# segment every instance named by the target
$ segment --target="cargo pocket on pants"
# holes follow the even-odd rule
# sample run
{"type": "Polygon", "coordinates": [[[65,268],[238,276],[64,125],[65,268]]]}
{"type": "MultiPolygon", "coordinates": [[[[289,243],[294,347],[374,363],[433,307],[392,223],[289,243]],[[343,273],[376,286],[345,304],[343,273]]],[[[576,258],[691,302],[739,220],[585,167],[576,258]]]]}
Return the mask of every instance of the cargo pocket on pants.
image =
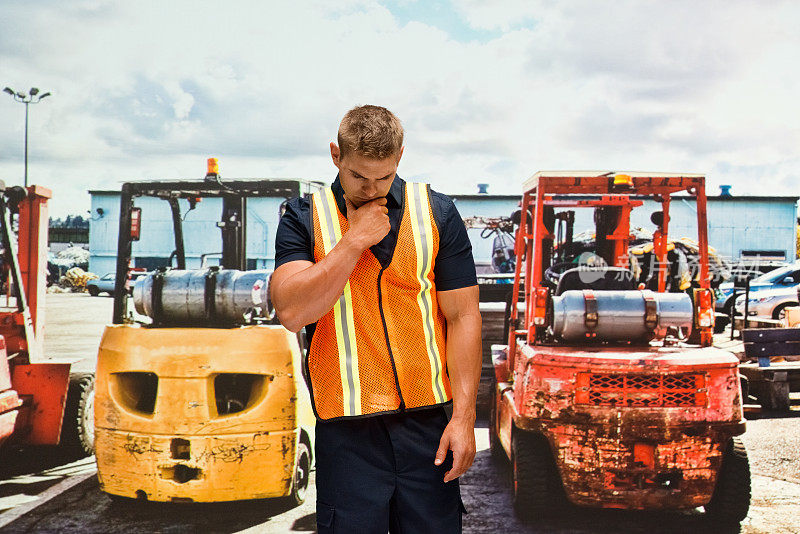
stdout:
{"type": "Polygon", "coordinates": [[[316,505],[316,519],[318,531],[319,534],[333,534],[334,530],[334,519],[335,511],[333,506],[318,501],[316,505]]]}

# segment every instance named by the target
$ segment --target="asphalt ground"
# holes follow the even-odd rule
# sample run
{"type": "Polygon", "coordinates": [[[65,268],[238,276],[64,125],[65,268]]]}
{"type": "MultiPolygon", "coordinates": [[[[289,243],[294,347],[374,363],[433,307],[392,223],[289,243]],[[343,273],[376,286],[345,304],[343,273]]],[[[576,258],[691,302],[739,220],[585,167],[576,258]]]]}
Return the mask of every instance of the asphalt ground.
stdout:
{"type": "MultiPolygon", "coordinates": [[[[287,533],[315,531],[315,493],[313,471],[306,504],[290,509],[273,501],[251,501],[210,505],[143,503],[113,500],[98,488],[93,457],[68,463],[56,449],[3,450],[0,466],[0,532],[60,532],[111,533],[162,532],[166,533],[219,532],[287,533]]],[[[469,513],[464,520],[464,533],[649,533],[698,532],[800,533],[800,397],[793,394],[793,410],[787,414],[764,413],[748,415],[748,429],[743,438],[750,457],[753,486],[750,514],[738,529],[725,529],[707,522],[701,510],[664,513],[597,510],[572,508],[558,518],[526,525],[519,522],[512,512],[508,465],[491,459],[485,420],[479,420],[476,432],[478,451],[473,467],[462,478],[462,495],[469,513]]],[[[45,354],[51,357],[80,358],[76,370],[93,370],[100,336],[111,315],[112,299],[81,294],[47,294],[45,354]]]]}

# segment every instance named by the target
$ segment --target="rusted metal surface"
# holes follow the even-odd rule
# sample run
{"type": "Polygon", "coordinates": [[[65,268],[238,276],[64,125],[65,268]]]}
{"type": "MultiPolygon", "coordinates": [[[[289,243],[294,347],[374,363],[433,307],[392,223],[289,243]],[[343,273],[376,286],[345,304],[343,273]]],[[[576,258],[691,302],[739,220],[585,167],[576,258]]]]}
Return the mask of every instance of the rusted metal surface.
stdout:
{"type": "Polygon", "coordinates": [[[223,436],[184,436],[187,445],[184,454],[177,453],[173,445],[174,437],[105,430],[97,433],[98,462],[107,467],[98,471],[101,488],[112,493],[158,501],[229,501],[244,498],[259,498],[280,497],[288,494],[292,483],[297,432],[293,430],[261,433],[231,434],[223,436]]]}
{"type": "Polygon", "coordinates": [[[499,419],[501,443],[510,452],[510,436],[514,429],[537,432],[548,438],[569,500],[581,505],[633,509],[690,508],[706,504],[713,492],[725,445],[729,437],[744,433],[741,396],[735,357],[712,347],[614,347],[614,352],[597,349],[519,345],[513,377],[516,388],[505,382],[499,419]],[[604,402],[599,405],[579,400],[588,398],[592,386],[585,380],[588,375],[615,376],[631,387],[624,391],[606,387],[604,402]],[[684,406],[663,405],[663,398],[675,393],[674,383],[692,400],[684,406]],[[686,377],[691,377],[694,387],[687,386],[686,377]]]}
{"type": "Polygon", "coordinates": [[[113,495],[157,501],[212,502],[287,496],[291,490],[298,444],[304,435],[313,444],[313,417],[306,389],[300,389],[301,371],[297,337],[281,327],[265,326],[225,329],[199,328],[145,328],[115,325],[106,327],[98,357],[95,421],[98,474],[103,490],[113,495]],[[234,389],[231,376],[242,381],[234,389]]]}
{"type": "MultiPolygon", "coordinates": [[[[514,287],[524,288],[524,314],[518,313],[519,292],[513,291],[507,350],[493,350],[497,388],[496,427],[492,429],[510,457],[517,432],[536,432],[548,440],[568,498],[577,504],[616,508],[687,508],[706,504],[713,493],[724,450],[730,437],[745,432],[737,357],[712,345],[713,301],[709,288],[705,177],[697,174],[570,172],[539,172],[525,183],[515,247],[517,258],[514,287]],[[645,195],[661,202],[662,209],[652,241],[658,263],[656,286],[661,293],[666,290],[670,195],[683,191],[696,198],[700,270],[692,278],[694,293],[691,330],[687,324],[672,325],[672,338],[666,327],[644,344],[635,333],[620,334],[621,323],[605,311],[611,333],[598,337],[598,300],[591,291],[604,291],[583,279],[584,288],[566,288],[545,277],[548,268],[555,268],[553,254],[558,236],[552,221],[555,208],[576,207],[613,212],[611,225],[596,223],[597,251],[607,265],[628,268],[630,212],[645,195]],[[556,328],[555,312],[547,304],[564,295],[564,289],[583,289],[583,305],[575,308],[571,321],[582,326],[582,335],[568,336],[556,328]],[[700,344],[683,344],[685,337],[700,344]]],[[[653,331],[662,321],[646,295],[643,310],[630,314],[635,327],[653,331]]]]}

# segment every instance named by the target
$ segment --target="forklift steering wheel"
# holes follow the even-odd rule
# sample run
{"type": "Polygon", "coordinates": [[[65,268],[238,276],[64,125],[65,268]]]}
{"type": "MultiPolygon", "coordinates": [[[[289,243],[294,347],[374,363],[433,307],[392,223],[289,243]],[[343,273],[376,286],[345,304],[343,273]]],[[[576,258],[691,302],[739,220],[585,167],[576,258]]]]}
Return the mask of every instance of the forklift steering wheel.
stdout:
{"type": "Polygon", "coordinates": [[[568,270],[579,266],[578,264],[571,262],[560,262],[552,265],[545,270],[543,277],[546,282],[552,284],[554,288],[557,285],[562,274],[568,270]]]}

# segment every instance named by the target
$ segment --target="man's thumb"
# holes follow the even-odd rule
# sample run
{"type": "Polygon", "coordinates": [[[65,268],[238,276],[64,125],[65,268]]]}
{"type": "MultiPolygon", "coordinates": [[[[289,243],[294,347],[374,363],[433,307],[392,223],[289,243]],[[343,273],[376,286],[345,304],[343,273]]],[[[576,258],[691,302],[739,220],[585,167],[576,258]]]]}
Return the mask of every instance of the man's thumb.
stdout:
{"type": "Polygon", "coordinates": [[[446,433],[441,437],[439,447],[436,454],[434,463],[438,466],[442,464],[446,456],[449,446],[449,439],[446,433]]]}

